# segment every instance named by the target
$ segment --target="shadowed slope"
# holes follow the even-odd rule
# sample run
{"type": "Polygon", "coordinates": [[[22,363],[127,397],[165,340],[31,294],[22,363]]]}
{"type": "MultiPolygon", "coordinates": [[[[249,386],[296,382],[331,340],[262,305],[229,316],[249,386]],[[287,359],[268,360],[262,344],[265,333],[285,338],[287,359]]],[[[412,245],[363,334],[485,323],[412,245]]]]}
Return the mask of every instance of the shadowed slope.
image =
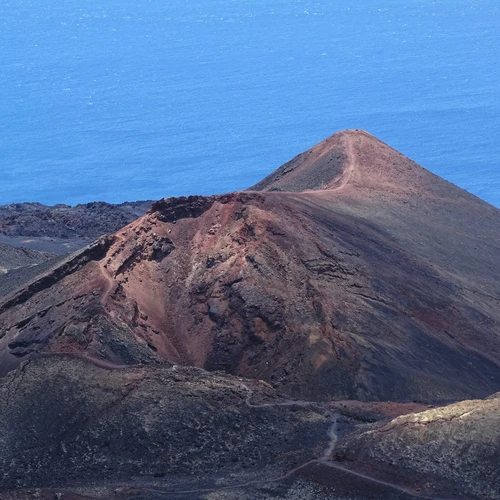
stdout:
{"type": "Polygon", "coordinates": [[[325,189],[332,186],[338,186],[349,178],[350,170],[347,166],[349,150],[346,133],[338,133],[328,138],[305,152],[298,155],[249,189],[260,191],[300,191],[325,189]]]}
{"type": "Polygon", "coordinates": [[[45,287],[31,285],[0,306],[0,352],[8,368],[39,351],[75,351],[121,363],[171,361],[262,379],[295,395],[308,398],[413,399],[445,399],[481,397],[500,389],[500,362],[498,265],[500,225],[499,211],[436,176],[364,132],[349,131],[334,135],[255,186],[270,192],[245,192],[213,197],[180,198],[158,201],[147,215],[118,232],[100,254],[48,274],[45,287]]]}

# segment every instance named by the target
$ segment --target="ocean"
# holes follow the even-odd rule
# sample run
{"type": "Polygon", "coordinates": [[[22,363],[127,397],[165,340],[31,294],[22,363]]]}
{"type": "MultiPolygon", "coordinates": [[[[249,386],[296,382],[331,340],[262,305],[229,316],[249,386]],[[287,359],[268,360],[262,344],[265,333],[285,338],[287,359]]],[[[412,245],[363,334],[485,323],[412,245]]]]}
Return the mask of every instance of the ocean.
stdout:
{"type": "Polygon", "coordinates": [[[210,194],[245,189],[297,154],[339,130],[350,128],[365,129],[432,171],[500,208],[500,65],[498,48],[500,25],[499,0],[375,0],[353,1],[277,0],[85,0],[4,0],[0,5],[0,204],[27,201],[74,204],[98,200],[117,202],[193,194],[210,194]]]}

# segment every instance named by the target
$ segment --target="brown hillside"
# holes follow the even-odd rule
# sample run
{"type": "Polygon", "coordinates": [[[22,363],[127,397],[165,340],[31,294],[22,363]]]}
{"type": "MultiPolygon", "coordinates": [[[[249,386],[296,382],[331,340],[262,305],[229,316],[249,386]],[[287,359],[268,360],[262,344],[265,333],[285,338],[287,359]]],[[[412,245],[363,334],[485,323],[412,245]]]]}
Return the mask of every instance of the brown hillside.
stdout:
{"type": "Polygon", "coordinates": [[[118,363],[153,362],[163,360],[262,379],[299,397],[324,399],[339,398],[413,400],[435,400],[485,396],[500,389],[499,278],[500,211],[429,172],[365,132],[349,131],[337,134],[293,160],[247,192],[211,197],[195,197],[160,200],[147,215],[31,282],[0,305],[0,355],[4,372],[38,352],[79,352],[118,363]]]}

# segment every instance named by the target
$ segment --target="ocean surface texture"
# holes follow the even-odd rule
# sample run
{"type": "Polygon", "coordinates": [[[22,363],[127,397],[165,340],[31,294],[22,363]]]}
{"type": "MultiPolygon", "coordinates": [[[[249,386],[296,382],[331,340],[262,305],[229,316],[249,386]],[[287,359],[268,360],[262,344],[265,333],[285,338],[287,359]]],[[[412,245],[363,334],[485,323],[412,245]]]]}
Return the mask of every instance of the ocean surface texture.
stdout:
{"type": "Polygon", "coordinates": [[[96,200],[115,202],[179,195],[217,193],[247,188],[287,160],[340,129],[358,128],[367,130],[432,171],[500,207],[500,78],[499,43],[500,21],[498,0],[369,0],[359,1],[271,0],[64,0],[5,0],[0,3],[0,203],[31,201],[74,204],[96,200]]]}

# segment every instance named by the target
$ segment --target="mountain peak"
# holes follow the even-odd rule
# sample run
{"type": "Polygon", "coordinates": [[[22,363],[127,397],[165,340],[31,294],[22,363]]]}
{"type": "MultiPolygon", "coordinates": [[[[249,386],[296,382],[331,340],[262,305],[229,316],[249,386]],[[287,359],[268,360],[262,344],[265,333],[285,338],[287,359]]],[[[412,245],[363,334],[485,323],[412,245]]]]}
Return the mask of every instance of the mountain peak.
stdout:
{"type": "Polygon", "coordinates": [[[340,192],[356,196],[363,195],[369,197],[387,194],[397,198],[412,196],[450,198],[466,192],[455,187],[450,191],[451,184],[435,175],[367,132],[356,129],[339,131],[283,165],[249,189],[259,191],[287,191],[292,192],[319,191],[340,192]]]}

